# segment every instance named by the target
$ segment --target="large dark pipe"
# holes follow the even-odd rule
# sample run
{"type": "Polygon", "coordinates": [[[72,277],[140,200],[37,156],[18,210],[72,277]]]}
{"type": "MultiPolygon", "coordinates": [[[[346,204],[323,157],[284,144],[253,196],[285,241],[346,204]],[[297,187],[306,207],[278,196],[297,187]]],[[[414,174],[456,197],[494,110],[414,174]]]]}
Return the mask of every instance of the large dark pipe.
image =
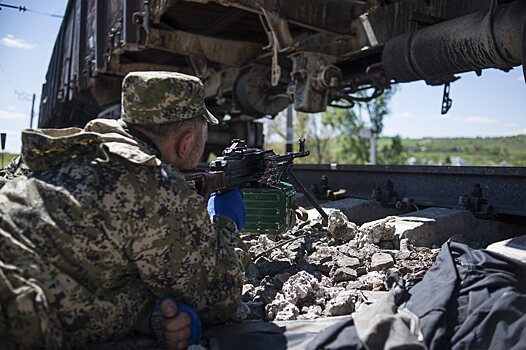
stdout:
{"type": "Polygon", "coordinates": [[[440,84],[452,80],[453,74],[489,68],[509,69],[522,64],[523,36],[523,31],[526,21],[526,1],[519,0],[483,11],[450,20],[407,34],[398,37],[386,43],[382,56],[385,72],[389,78],[399,82],[408,82],[422,79],[431,84],[440,84]]]}

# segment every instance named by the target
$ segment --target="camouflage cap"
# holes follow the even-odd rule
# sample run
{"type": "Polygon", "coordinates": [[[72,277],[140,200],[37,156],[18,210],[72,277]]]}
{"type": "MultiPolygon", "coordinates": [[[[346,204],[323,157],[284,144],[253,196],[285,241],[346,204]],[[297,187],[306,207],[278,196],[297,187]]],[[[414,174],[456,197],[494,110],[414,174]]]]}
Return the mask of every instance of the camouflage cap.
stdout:
{"type": "Polygon", "coordinates": [[[131,72],[124,78],[122,86],[122,104],[121,117],[124,121],[134,124],[160,124],[184,120],[202,116],[211,124],[218,124],[218,120],[207,110],[204,101],[204,87],[199,78],[192,76],[174,72],[154,71],[145,71],[143,72],[131,72]]]}

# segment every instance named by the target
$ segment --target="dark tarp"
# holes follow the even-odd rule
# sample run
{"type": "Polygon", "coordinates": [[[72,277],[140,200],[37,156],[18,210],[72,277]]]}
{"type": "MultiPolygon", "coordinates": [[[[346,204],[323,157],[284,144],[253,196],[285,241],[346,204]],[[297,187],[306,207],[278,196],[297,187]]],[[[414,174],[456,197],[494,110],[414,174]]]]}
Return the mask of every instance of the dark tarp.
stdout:
{"type": "Polygon", "coordinates": [[[422,281],[414,286],[410,291],[411,296],[406,306],[420,318],[421,329],[426,343],[430,349],[526,349],[526,265],[518,263],[499,254],[485,250],[476,250],[460,243],[445,243],[432,269],[428,270],[422,281]]]}

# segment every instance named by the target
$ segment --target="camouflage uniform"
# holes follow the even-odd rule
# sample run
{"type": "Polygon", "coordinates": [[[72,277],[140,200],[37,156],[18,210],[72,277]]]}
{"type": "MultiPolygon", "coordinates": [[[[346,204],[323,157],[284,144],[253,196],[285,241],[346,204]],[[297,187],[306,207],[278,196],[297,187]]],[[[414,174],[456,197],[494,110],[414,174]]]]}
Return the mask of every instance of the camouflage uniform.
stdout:
{"type": "Polygon", "coordinates": [[[0,190],[6,182],[22,175],[29,173],[30,171],[24,163],[21,157],[17,156],[4,168],[0,170],[0,190]]]}
{"type": "MultiPolygon", "coordinates": [[[[244,263],[248,255],[237,238],[235,224],[226,217],[215,217],[212,225],[207,213],[204,199],[189,186],[176,168],[162,161],[157,150],[148,143],[132,136],[127,132],[125,120],[91,120],[84,129],[25,130],[22,134],[24,162],[33,172],[7,182],[0,192],[0,340],[9,340],[23,348],[65,348],[116,339],[133,330],[139,318],[149,312],[152,304],[159,296],[169,294],[197,309],[204,323],[209,325],[227,320],[234,312],[239,302],[243,279],[244,263]]],[[[170,120],[184,119],[191,111],[166,117],[170,120]]],[[[178,103],[177,97],[167,92],[164,97],[178,103]]],[[[122,119],[133,120],[133,115],[124,115],[122,119]]],[[[124,87],[131,81],[125,78],[124,87]]],[[[124,89],[125,100],[129,97],[124,89]]]]}

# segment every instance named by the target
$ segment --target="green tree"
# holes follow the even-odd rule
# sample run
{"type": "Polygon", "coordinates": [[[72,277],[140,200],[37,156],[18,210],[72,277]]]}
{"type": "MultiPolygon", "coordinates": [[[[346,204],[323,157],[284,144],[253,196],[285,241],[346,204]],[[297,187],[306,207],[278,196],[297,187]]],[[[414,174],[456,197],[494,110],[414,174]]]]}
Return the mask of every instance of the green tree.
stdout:
{"type": "MultiPolygon", "coordinates": [[[[322,122],[320,114],[308,114],[300,112],[294,112],[293,118],[294,140],[302,139],[306,139],[306,148],[311,152],[311,156],[306,158],[301,158],[295,161],[298,163],[326,163],[331,161],[331,155],[329,151],[332,131],[329,127],[322,122]]],[[[267,121],[267,141],[272,137],[273,141],[266,146],[275,147],[277,151],[282,152],[281,148],[285,149],[286,135],[286,113],[281,113],[272,120],[267,121]],[[283,147],[277,147],[276,143],[282,144],[283,147]]],[[[295,145],[295,152],[297,146],[295,145]]]]}
{"type": "Polygon", "coordinates": [[[369,158],[369,139],[361,136],[361,134],[364,129],[364,123],[361,117],[356,113],[354,109],[330,109],[324,113],[322,118],[323,122],[331,127],[336,131],[337,135],[335,139],[338,146],[335,155],[338,162],[354,164],[362,164],[367,162],[369,158]]]}
{"type": "Polygon", "coordinates": [[[379,164],[394,165],[406,165],[408,156],[403,146],[401,137],[398,135],[391,139],[391,146],[384,146],[381,150],[379,154],[378,161],[379,164]]]}
{"type": "Polygon", "coordinates": [[[377,134],[380,135],[383,130],[383,121],[386,116],[391,112],[389,108],[389,102],[396,92],[396,87],[391,88],[386,90],[383,94],[376,98],[368,102],[362,102],[358,103],[359,108],[363,108],[367,111],[371,124],[371,126],[375,129],[377,134]]]}
{"type": "MultiPolygon", "coordinates": [[[[387,90],[381,95],[367,102],[357,101],[352,109],[342,109],[330,108],[323,116],[323,122],[329,125],[336,131],[337,135],[336,139],[338,145],[337,156],[339,162],[346,162],[354,164],[363,164],[369,162],[371,140],[367,137],[363,137],[368,123],[370,126],[371,132],[375,132],[378,136],[383,130],[383,123],[384,119],[390,112],[388,104],[397,89],[393,88],[387,90]],[[364,118],[367,117],[368,121],[364,118]]],[[[385,157],[391,155],[401,144],[401,140],[399,145],[392,145],[392,150],[385,153],[381,158],[383,162],[392,162],[385,157]]],[[[363,91],[357,93],[355,96],[361,99],[367,98],[367,92],[363,91]]],[[[392,161],[399,161],[398,158],[392,161]]]]}

